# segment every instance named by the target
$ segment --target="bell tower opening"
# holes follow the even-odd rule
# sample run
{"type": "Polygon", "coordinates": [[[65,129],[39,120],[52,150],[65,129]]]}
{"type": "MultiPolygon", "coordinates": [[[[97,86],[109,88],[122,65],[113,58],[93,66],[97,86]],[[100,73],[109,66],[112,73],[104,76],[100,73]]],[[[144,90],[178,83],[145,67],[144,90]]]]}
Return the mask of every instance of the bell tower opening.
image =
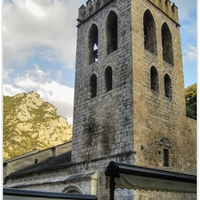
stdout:
{"type": "Polygon", "coordinates": [[[108,16],[107,20],[107,24],[106,28],[107,30],[107,54],[109,54],[118,49],[118,21],[116,13],[113,11],[111,11],[108,16]]]}
{"type": "Polygon", "coordinates": [[[148,9],[144,14],[143,20],[144,32],[144,45],[145,49],[156,55],[157,53],[157,46],[156,35],[156,31],[155,22],[151,13],[148,9]]]}
{"type": "Polygon", "coordinates": [[[169,63],[169,64],[174,65],[173,50],[172,37],[171,32],[168,25],[166,24],[168,23],[164,23],[162,26],[162,44],[163,60],[164,60],[169,63]]]}
{"type": "Polygon", "coordinates": [[[98,29],[96,25],[94,24],[93,24],[90,29],[89,34],[88,43],[89,59],[89,64],[91,64],[98,61],[98,29]]]}

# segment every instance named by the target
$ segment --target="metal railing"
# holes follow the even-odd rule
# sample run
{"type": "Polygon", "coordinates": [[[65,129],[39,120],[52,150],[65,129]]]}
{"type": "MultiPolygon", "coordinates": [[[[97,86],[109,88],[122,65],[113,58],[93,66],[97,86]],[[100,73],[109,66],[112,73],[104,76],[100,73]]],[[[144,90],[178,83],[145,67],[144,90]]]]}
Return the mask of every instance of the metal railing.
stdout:
{"type": "Polygon", "coordinates": [[[81,194],[73,194],[61,193],[47,192],[35,191],[29,190],[25,190],[10,188],[3,188],[3,200],[59,200],[63,199],[70,200],[76,199],[81,200],[85,199],[86,200],[97,200],[97,196],[93,195],[81,194]]]}

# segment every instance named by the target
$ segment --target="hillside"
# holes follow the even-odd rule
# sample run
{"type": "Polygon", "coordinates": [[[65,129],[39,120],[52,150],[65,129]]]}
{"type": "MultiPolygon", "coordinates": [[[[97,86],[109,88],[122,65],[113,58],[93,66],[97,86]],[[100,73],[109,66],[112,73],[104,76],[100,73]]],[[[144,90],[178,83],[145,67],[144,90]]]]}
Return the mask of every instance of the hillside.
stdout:
{"type": "Polygon", "coordinates": [[[185,90],[185,95],[186,105],[186,109],[187,115],[193,118],[197,119],[197,85],[196,83],[192,85],[187,87],[185,90]]]}
{"type": "Polygon", "coordinates": [[[3,96],[3,159],[6,160],[20,155],[33,150],[35,148],[41,150],[64,143],[72,140],[72,129],[65,118],[58,115],[55,107],[49,103],[43,101],[37,93],[33,92],[28,93],[21,93],[16,95],[12,97],[8,96],[3,96]]]}

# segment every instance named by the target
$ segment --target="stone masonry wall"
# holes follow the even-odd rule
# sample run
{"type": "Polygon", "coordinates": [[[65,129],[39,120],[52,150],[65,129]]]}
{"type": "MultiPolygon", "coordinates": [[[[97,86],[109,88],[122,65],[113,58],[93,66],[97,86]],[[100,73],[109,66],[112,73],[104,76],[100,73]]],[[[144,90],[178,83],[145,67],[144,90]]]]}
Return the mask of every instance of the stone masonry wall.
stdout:
{"type": "Polygon", "coordinates": [[[184,93],[182,58],[180,42],[180,29],[178,25],[165,15],[152,4],[145,0],[141,1],[138,0],[132,4],[133,31],[132,32],[133,36],[132,40],[133,46],[133,54],[138,56],[133,56],[133,86],[134,132],[134,150],[136,151],[135,164],[143,166],[179,172],[191,174],[196,174],[196,120],[190,119],[189,121],[186,113],[184,93]],[[156,26],[157,48],[157,56],[144,49],[143,15],[147,9],[149,9],[155,21],[156,26]],[[162,57],[162,48],[161,27],[166,22],[171,32],[174,57],[174,66],[164,61],[162,57]],[[152,66],[156,67],[158,74],[158,78],[159,90],[154,92],[151,88],[150,77],[150,69],[152,66]],[[166,73],[171,77],[172,93],[172,98],[166,97],[164,91],[164,77],[166,73]],[[168,150],[168,166],[164,166],[164,149],[168,150]]]}
{"type": "Polygon", "coordinates": [[[133,151],[132,140],[133,125],[132,120],[133,116],[132,111],[132,87],[131,82],[132,78],[131,55],[131,18],[130,1],[126,0],[122,2],[118,0],[119,1],[107,1],[108,3],[99,11],[78,25],[76,72],[75,82],[74,121],[72,153],[72,161],[77,162],[98,158],[105,156],[133,151]],[[106,49],[106,23],[110,11],[114,11],[117,15],[118,21],[118,49],[107,56],[106,49]],[[92,24],[96,25],[98,29],[98,61],[89,65],[88,62],[89,56],[88,43],[89,31],[92,24]],[[112,69],[112,90],[108,91],[105,90],[105,70],[109,65],[112,69]],[[93,73],[97,76],[97,94],[95,98],[90,98],[90,78],[93,73]]]}
{"type": "Polygon", "coordinates": [[[151,192],[147,191],[149,192],[142,190],[144,191],[139,191],[137,190],[135,191],[134,200],[155,200],[153,199],[160,200],[196,200],[197,198],[196,194],[180,193],[163,192],[156,192],[158,191],[151,192]]]}
{"type": "MultiPolygon", "coordinates": [[[[162,8],[158,9],[159,5],[154,6],[154,1],[140,0],[132,1],[128,0],[120,1],[115,1],[106,1],[105,6],[94,12],[87,5],[87,17],[79,18],[78,30],[75,90],[74,125],[73,135],[72,160],[74,163],[81,162],[88,162],[90,167],[92,159],[100,159],[103,163],[103,157],[121,155],[126,152],[136,152],[134,158],[131,156],[121,160],[126,163],[130,163],[142,166],[179,172],[192,174],[196,174],[196,121],[186,119],[183,77],[182,60],[180,41],[180,29],[177,16],[173,19],[172,14],[176,8],[173,4],[170,18],[163,12],[164,6],[169,6],[171,1],[166,1],[166,4],[162,3],[162,8]],[[153,54],[144,48],[144,36],[143,17],[146,10],[150,11],[155,21],[156,29],[157,53],[153,54]],[[108,15],[111,10],[117,14],[118,22],[118,49],[109,55],[106,52],[106,20],[108,15]],[[173,65],[163,60],[162,53],[162,36],[161,31],[163,23],[166,23],[171,33],[173,49],[173,65]],[[93,23],[98,27],[98,61],[88,65],[88,37],[90,28],[93,23]],[[113,87],[111,91],[106,92],[105,87],[104,72],[107,66],[111,67],[113,71],[113,87]],[[158,71],[158,80],[159,88],[158,92],[151,90],[150,83],[150,69],[153,65],[158,71]],[[91,99],[89,93],[90,91],[89,82],[92,74],[97,75],[97,96],[91,99]],[[164,87],[164,77],[166,74],[170,77],[172,88],[172,97],[170,98],[165,96],[164,87]],[[164,167],[164,156],[167,161],[167,165],[164,167]],[[166,149],[167,155],[164,154],[166,149]],[[92,14],[89,13],[90,9],[92,14]]],[[[133,199],[151,199],[153,193],[136,191],[130,191],[124,192],[117,189],[116,199],[133,199]]],[[[195,195],[160,193],[156,193],[156,199],[194,199],[195,195]]],[[[103,171],[99,173],[98,197],[101,199],[107,199],[107,193],[104,189],[103,180],[103,171]]],[[[99,163],[98,170],[102,165],[99,163]]],[[[97,1],[102,3],[105,1],[97,1]]]]}
{"type": "MultiPolygon", "coordinates": [[[[105,169],[111,160],[133,164],[133,150],[132,135],[133,131],[132,92],[132,73],[131,56],[132,52],[131,45],[131,3],[129,0],[121,1],[103,1],[96,1],[102,6],[100,10],[90,17],[79,23],[78,28],[76,65],[75,88],[74,117],[72,151],[72,162],[77,163],[84,161],[86,168],[82,168],[82,164],[78,169],[73,172],[83,172],[86,170],[97,170],[98,174],[97,193],[98,199],[109,199],[109,189],[106,189],[106,182],[105,169]],[[106,24],[108,16],[112,10],[116,13],[118,21],[118,49],[108,55],[106,46],[107,40],[106,33],[107,29],[106,24]],[[88,65],[89,54],[88,45],[89,30],[93,23],[98,27],[98,61],[88,65]],[[105,79],[105,70],[109,65],[112,69],[112,90],[106,92],[105,79]],[[95,98],[90,98],[90,78],[93,74],[97,75],[97,94],[95,98]]],[[[121,199],[128,195],[120,192],[116,194],[116,198],[121,199]]],[[[133,198],[133,191],[128,196],[133,198]]],[[[79,14],[79,18],[83,19],[79,14]]]]}
{"type": "MultiPolygon", "coordinates": [[[[104,200],[109,199],[109,188],[106,188],[106,180],[105,171],[110,161],[123,162],[126,160],[131,160],[131,155],[125,154],[123,156],[107,157],[100,159],[96,159],[85,162],[76,163],[76,164],[69,163],[69,165],[55,170],[47,170],[41,172],[37,172],[30,174],[25,175],[27,176],[13,177],[8,180],[6,187],[16,187],[20,189],[25,189],[38,191],[55,192],[65,192],[69,188],[74,188],[78,189],[81,193],[86,194],[92,194],[97,196],[99,200],[104,200]],[[94,176],[90,177],[83,176],[82,178],[74,178],[80,174],[86,174],[88,173],[94,173],[94,176]],[[73,179],[66,180],[64,179],[72,175],[75,175],[73,179]]],[[[117,189],[115,195],[115,200],[128,199],[133,199],[134,194],[132,190],[125,190],[117,189]]]]}

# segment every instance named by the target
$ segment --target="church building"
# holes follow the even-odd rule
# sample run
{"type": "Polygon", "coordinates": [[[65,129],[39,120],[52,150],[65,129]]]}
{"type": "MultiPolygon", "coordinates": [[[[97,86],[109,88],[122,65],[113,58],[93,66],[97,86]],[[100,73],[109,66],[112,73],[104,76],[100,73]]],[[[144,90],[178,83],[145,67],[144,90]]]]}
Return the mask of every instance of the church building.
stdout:
{"type": "Polygon", "coordinates": [[[134,187],[117,188],[117,181],[115,191],[115,200],[184,200],[196,199],[196,192],[188,186],[182,186],[184,181],[188,183],[190,178],[196,176],[197,143],[196,138],[196,120],[187,116],[185,98],[180,33],[180,26],[178,16],[178,9],[175,4],[167,0],[88,0],[85,5],[80,6],[78,13],[75,84],[74,112],[73,125],[73,137],[71,145],[63,154],[59,155],[54,154],[49,160],[35,163],[27,167],[6,175],[5,187],[44,191],[89,194],[97,195],[99,200],[105,200],[110,198],[109,178],[106,170],[110,162],[119,163],[127,169],[138,167],[139,173],[143,170],[148,173],[152,168],[154,174],[168,174],[172,173],[170,181],[174,181],[172,177],[178,177],[179,181],[171,182],[171,188],[165,190],[167,183],[161,182],[162,187],[153,186],[155,181],[150,183],[146,190],[145,184],[152,179],[145,180],[139,187],[136,182],[134,187]]]}

